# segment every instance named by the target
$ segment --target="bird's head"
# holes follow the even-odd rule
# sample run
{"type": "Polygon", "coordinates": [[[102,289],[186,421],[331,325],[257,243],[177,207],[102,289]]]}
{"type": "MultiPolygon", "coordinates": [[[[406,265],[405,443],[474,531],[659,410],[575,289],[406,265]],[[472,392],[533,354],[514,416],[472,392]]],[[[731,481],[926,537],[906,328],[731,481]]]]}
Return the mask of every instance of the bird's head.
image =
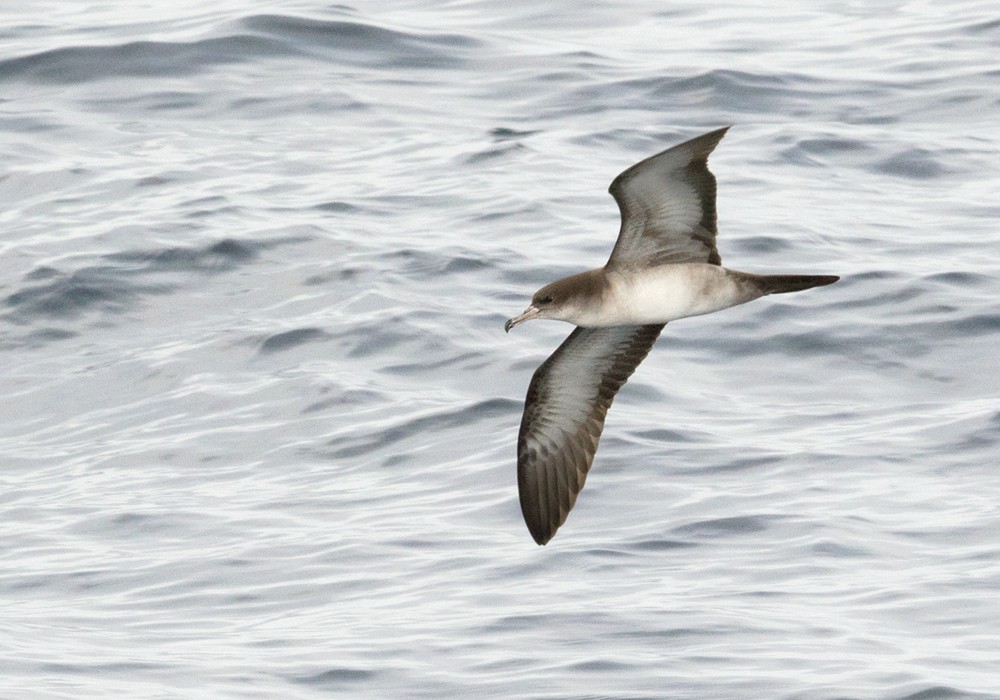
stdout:
{"type": "Polygon", "coordinates": [[[516,325],[532,319],[551,319],[576,323],[582,306],[595,290],[593,282],[594,270],[565,278],[544,286],[533,295],[531,303],[523,313],[506,321],[504,328],[508,332],[516,325]]]}

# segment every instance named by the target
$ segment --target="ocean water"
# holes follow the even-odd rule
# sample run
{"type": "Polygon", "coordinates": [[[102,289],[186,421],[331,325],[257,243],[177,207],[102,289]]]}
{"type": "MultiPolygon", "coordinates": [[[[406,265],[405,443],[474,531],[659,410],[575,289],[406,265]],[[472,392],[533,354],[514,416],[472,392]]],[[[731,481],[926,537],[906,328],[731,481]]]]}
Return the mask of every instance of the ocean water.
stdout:
{"type": "Polygon", "coordinates": [[[1000,24],[995,2],[811,2],[785,6],[740,3],[403,1],[338,5],[312,1],[102,3],[45,0],[0,6],[0,698],[909,698],[1000,698],[1000,24]],[[672,323],[614,404],[589,482],[567,523],[546,548],[531,542],[517,504],[514,447],[530,374],[570,330],[547,321],[502,331],[542,283],[604,262],[618,230],[618,211],[605,189],[620,170],[681,140],[725,124],[734,125],[710,161],[718,180],[722,263],[748,272],[842,274],[839,284],[672,323]]]}

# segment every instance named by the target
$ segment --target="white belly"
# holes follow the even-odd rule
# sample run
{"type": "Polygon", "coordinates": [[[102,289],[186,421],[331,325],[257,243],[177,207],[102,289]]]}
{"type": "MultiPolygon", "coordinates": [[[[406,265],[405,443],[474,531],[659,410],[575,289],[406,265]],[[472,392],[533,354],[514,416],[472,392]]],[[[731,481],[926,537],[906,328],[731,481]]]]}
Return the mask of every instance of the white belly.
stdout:
{"type": "Polygon", "coordinates": [[[741,287],[720,266],[703,263],[683,263],[666,265],[639,270],[607,272],[609,285],[602,303],[575,321],[578,325],[593,326],[635,325],[665,323],[682,318],[714,312],[752,299],[759,295],[748,295],[745,287],[741,287]]]}

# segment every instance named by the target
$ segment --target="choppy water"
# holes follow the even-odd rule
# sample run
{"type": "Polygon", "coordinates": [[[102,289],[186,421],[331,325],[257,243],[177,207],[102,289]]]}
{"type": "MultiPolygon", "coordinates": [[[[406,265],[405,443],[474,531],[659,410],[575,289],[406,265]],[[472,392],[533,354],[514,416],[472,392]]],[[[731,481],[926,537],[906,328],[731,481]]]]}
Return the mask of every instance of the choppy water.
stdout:
{"type": "Polygon", "coordinates": [[[10,698],[612,697],[616,698],[1000,698],[1000,199],[1000,23],[994,2],[806,3],[791,11],[705,3],[407,2],[361,4],[200,2],[90,3],[50,0],[0,8],[0,696],[10,698]],[[558,323],[529,324],[506,337],[501,326],[543,282],[604,262],[617,230],[617,210],[605,187],[622,168],[680,140],[727,123],[735,126],[711,160],[720,184],[720,248],[725,264],[752,271],[843,274],[838,285],[672,324],[614,405],[592,475],[569,522],[547,548],[533,545],[517,507],[513,445],[529,375],[570,329],[558,323]]]}

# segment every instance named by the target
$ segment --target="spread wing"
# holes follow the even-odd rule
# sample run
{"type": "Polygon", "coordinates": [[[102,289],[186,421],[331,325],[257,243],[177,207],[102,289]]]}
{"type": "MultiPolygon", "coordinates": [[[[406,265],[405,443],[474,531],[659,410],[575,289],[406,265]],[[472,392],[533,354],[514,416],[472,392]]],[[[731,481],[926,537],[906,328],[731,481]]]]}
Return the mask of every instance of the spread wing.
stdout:
{"type": "Polygon", "coordinates": [[[705,262],[720,265],[721,259],[716,247],[717,225],[716,198],[716,179],[707,167],[707,158],[725,134],[729,126],[700,136],[643,160],[621,173],[612,183],[609,190],[619,206],[622,220],[619,236],[607,264],[608,268],[624,268],[686,262],[705,262]]]}
{"type": "Polygon", "coordinates": [[[538,545],[547,543],[566,519],[583,487],[601,436],[607,411],[617,393],[648,353],[663,328],[662,324],[597,328],[576,328],[561,345],[536,371],[529,386],[518,439],[518,480],[521,508],[528,528],[538,545]]]}

